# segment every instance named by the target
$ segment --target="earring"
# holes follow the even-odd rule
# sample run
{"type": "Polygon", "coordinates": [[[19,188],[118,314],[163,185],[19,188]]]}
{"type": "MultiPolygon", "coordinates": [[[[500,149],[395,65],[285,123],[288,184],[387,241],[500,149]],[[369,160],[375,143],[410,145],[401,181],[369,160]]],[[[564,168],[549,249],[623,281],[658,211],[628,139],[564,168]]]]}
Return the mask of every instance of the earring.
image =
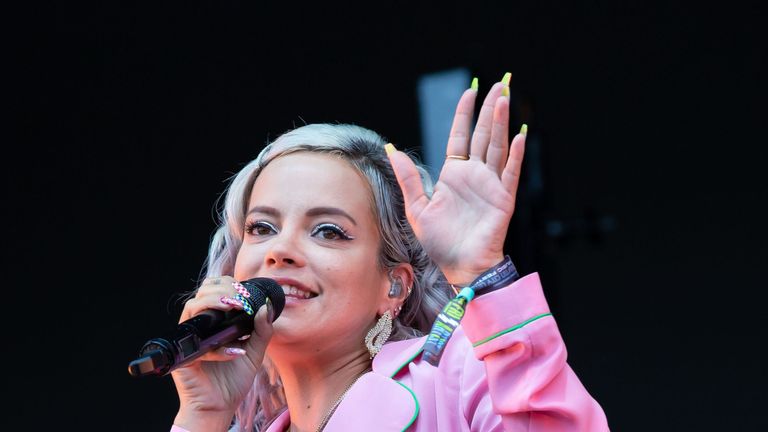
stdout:
{"type": "Polygon", "coordinates": [[[387,339],[389,338],[393,327],[392,322],[392,316],[390,311],[386,311],[379,319],[375,326],[368,332],[365,338],[365,344],[369,352],[371,360],[379,353],[387,339]]]}

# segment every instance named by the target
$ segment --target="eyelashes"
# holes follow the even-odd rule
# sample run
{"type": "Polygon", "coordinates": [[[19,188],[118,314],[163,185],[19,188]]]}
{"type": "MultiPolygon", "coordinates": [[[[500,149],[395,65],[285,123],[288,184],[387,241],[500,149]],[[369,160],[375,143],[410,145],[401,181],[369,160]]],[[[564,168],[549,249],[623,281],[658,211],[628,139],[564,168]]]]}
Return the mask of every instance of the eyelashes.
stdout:
{"type": "MultiPolygon", "coordinates": [[[[325,240],[340,240],[347,241],[355,238],[348,234],[344,228],[334,223],[320,223],[311,230],[310,236],[325,240]]],[[[260,237],[275,234],[280,231],[272,224],[263,220],[246,222],[245,232],[249,235],[260,237]]]]}
{"type": "Polygon", "coordinates": [[[355,237],[350,236],[343,228],[335,224],[329,223],[324,223],[315,227],[312,231],[311,235],[316,237],[319,233],[321,239],[328,240],[351,240],[355,237]]]}
{"type": "Polygon", "coordinates": [[[273,225],[265,221],[255,221],[246,223],[245,232],[250,235],[259,236],[267,235],[277,232],[277,228],[273,225]]]}

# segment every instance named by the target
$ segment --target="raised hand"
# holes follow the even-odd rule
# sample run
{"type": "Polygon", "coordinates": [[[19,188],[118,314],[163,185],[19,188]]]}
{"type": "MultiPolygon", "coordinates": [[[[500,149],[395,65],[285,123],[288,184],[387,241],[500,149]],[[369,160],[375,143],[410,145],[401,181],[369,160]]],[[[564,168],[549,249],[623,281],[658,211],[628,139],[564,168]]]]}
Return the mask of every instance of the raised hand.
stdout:
{"type": "Polygon", "coordinates": [[[388,148],[390,161],[404,195],[407,217],[418,238],[431,258],[437,263],[450,283],[465,286],[486,270],[502,261],[504,241],[514,209],[524,151],[525,126],[508,145],[509,112],[508,73],[501,82],[494,84],[488,93],[478,116],[474,131],[470,137],[477,91],[475,84],[463,94],[458,103],[446,151],[447,157],[431,198],[425,194],[418,172],[412,160],[404,153],[388,148]],[[465,161],[461,156],[469,156],[465,161]]]}

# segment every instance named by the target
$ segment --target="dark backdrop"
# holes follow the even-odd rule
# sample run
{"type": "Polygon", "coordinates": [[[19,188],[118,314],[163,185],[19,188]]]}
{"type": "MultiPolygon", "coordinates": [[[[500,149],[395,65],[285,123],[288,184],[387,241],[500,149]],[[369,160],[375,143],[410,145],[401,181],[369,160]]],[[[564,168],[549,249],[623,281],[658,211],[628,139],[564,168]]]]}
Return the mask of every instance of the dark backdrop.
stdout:
{"type": "Polygon", "coordinates": [[[463,66],[480,79],[481,91],[512,70],[513,126],[527,121],[531,135],[520,199],[508,241],[508,250],[524,273],[539,271],[569,351],[569,363],[606,412],[613,430],[766,430],[765,356],[758,354],[766,336],[763,309],[766,202],[764,116],[766,81],[764,34],[765,8],[757,4],[697,4],[619,2],[476,2],[282,3],[232,2],[60,2],[48,5],[32,4],[5,16],[11,25],[8,94],[12,127],[3,157],[5,197],[5,298],[8,340],[3,349],[6,400],[3,421],[33,430],[65,429],[168,430],[178,405],[170,378],[131,380],[125,368],[144,341],[175,324],[180,308],[176,294],[194,288],[214,226],[212,208],[228,179],[276,135],[304,122],[352,122],[377,130],[401,148],[419,149],[420,137],[416,84],[422,74],[463,66]]]}

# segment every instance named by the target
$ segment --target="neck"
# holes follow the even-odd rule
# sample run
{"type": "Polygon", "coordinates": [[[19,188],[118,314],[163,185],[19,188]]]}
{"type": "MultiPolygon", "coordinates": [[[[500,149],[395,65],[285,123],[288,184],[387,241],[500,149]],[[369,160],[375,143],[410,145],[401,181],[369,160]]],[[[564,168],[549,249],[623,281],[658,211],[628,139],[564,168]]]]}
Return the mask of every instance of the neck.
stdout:
{"type": "Polygon", "coordinates": [[[371,362],[368,351],[364,348],[359,351],[339,356],[330,356],[323,358],[313,357],[311,362],[303,361],[309,356],[298,356],[294,353],[290,356],[275,350],[269,353],[271,359],[278,371],[283,385],[291,421],[290,432],[314,432],[325,416],[333,407],[339,398],[352,383],[371,367],[371,362]]]}

